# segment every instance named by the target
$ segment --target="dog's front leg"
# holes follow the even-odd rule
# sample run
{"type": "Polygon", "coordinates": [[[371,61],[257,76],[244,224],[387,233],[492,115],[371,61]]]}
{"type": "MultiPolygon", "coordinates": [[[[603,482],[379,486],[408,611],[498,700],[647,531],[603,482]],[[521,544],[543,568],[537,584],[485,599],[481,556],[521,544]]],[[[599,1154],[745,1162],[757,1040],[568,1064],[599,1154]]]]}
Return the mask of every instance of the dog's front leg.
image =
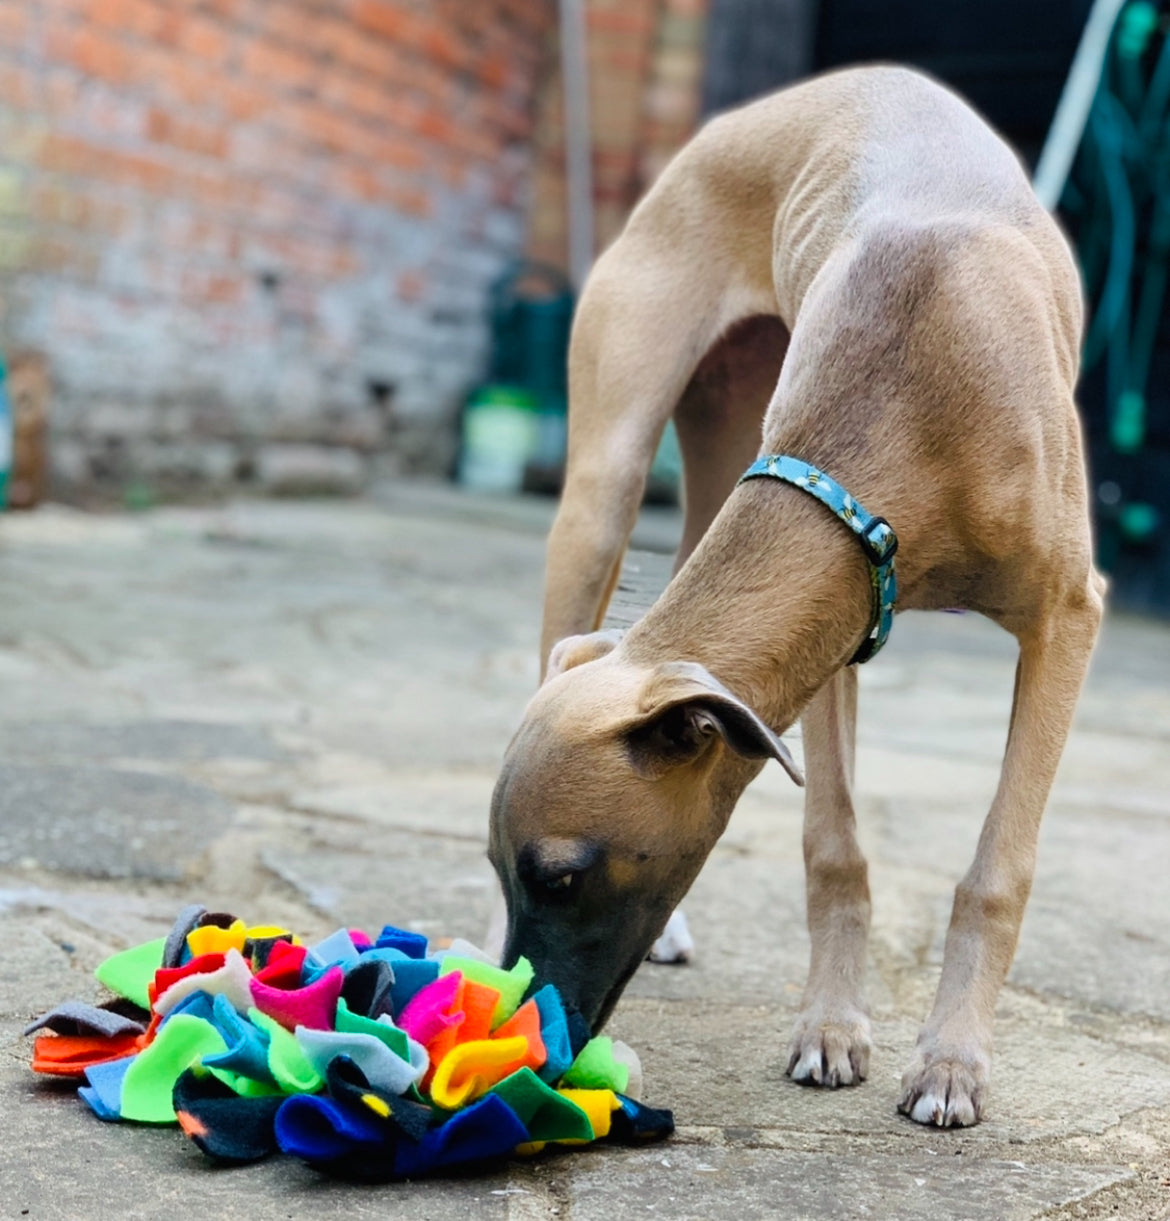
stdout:
{"type": "Polygon", "coordinates": [[[1025,905],[1031,888],[1039,827],[1100,623],[1103,582],[1094,574],[1087,589],[1072,596],[1057,612],[1042,617],[1037,628],[1020,635],[1020,653],[1008,741],[998,789],[981,834],[975,860],[956,890],[940,981],[933,1009],[919,1036],[913,1060],[903,1078],[899,1109],[918,1122],[949,1127],[975,1124],[981,1116],[989,1076],[994,1008],[1015,952],[1025,905]]]}
{"type": "Polygon", "coordinates": [[[856,667],[850,666],[839,671],[810,702],[802,717],[806,775],[805,814],[803,844],[807,883],[807,906],[811,948],[809,976],[789,1048],[788,1073],[796,1082],[834,1087],[859,1083],[867,1077],[871,1043],[863,984],[870,913],[867,867],[856,838],[851,790],[853,781],[857,695],[856,667]]]}
{"type": "MultiPolygon", "coordinates": [[[[566,483],[547,545],[545,593],[540,651],[542,680],[553,645],[563,638],[600,629],[607,606],[619,578],[628,539],[634,526],[661,426],[639,428],[637,441],[621,454],[622,461],[605,467],[604,456],[594,464],[592,455],[571,459],[566,483]]],[[[588,436],[576,447],[578,452],[594,445],[594,437],[588,436]]]]}

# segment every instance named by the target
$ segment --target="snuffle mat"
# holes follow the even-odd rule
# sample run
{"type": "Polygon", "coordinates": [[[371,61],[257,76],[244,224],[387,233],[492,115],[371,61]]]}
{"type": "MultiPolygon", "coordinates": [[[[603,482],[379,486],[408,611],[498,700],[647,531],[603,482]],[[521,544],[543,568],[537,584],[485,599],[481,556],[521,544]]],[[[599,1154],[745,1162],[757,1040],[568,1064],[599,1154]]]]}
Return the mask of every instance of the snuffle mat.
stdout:
{"type": "Polygon", "coordinates": [[[248,1164],[281,1150],[327,1173],[367,1181],[402,1179],[539,1151],[547,1145],[582,1146],[601,1139],[634,1145],[673,1132],[672,1114],[637,1102],[641,1072],[632,1051],[606,1037],[592,1038],[582,1016],[566,1008],[554,986],[537,987],[526,959],[504,971],[466,942],[434,950],[423,935],[387,924],[376,937],[345,928],[311,946],[281,927],[247,926],[241,919],[193,905],[181,912],[168,936],[115,954],[97,968],[96,977],[115,997],[101,1006],[69,1001],[31,1024],[33,1071],[82,1080],[78,1093],[101,1120],[179,1126],[209,1158],[221,1163],[248,1164]]]}

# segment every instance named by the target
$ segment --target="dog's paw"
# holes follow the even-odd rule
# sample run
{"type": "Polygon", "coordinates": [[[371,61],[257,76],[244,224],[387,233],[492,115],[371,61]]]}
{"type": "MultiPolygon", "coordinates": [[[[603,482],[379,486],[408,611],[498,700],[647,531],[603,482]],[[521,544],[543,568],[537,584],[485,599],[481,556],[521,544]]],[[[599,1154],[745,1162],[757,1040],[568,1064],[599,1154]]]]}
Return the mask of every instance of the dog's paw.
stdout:
{"type": "Polygon", "coordinates": [[[659,938],[655,942],[646,958],[653,963],[681,965],[689,963],[693,958],[695,947],[684,913],[680,910],[675,910],[672,914],[659,938]]]}
{"type": "Polygon", "coordinates": [[[860,1010],[851,1010],[836,1016],[826,1016],[821,1012],[802,1014],[797,1020],[789,1046],[787,1073],[796,1083],[833,1088],[858,1084],[867,1078],[872,1045],[868,1018],[860,1010]]]}
{"type": "Polygon", "coordinates": [[[918,1123],[942,1127],[961,1127],[975,1125],[981,1119],[989,1076],[989,1058],[981,1052],[933,1049],[928,1046],[917,1049],[912,1064],[902,1078],[898,1109],[918,1123]]]}

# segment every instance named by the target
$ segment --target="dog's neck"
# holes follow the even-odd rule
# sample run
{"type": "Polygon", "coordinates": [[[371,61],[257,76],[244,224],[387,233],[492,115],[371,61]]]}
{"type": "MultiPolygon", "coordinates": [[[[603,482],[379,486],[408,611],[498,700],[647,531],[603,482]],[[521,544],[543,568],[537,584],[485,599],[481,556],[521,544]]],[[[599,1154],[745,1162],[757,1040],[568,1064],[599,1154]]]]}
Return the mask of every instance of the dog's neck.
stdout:
{"type": "Polygon", "coordinates": [[[629,660],[641,666],[682,660],[699,662],[779,733],[791,725],[812,695],[853,655],[871,620],[872,592],[866,559],[858,543],[831,511],[798,489],[767,479],[741,485],[660,599],[628,633],[620,648],[629,660]]]}

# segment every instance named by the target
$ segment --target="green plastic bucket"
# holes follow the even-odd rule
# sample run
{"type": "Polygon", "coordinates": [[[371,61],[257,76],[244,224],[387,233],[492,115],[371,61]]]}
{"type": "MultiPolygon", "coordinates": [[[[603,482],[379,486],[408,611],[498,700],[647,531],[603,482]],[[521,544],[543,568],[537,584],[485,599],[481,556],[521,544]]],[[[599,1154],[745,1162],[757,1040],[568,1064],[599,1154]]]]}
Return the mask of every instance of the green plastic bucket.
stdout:
{"type": "Polygon", "coordinates": [[[489,385],[479,389],[466,405],[463,416],[461,449],[458,473],[459,481],[471,490],[494,492],[511,492],[521,489],[526,465],[537,451],[540,437],[539,401],[534,393],[517,387],[502,385],[489,385]]]}

